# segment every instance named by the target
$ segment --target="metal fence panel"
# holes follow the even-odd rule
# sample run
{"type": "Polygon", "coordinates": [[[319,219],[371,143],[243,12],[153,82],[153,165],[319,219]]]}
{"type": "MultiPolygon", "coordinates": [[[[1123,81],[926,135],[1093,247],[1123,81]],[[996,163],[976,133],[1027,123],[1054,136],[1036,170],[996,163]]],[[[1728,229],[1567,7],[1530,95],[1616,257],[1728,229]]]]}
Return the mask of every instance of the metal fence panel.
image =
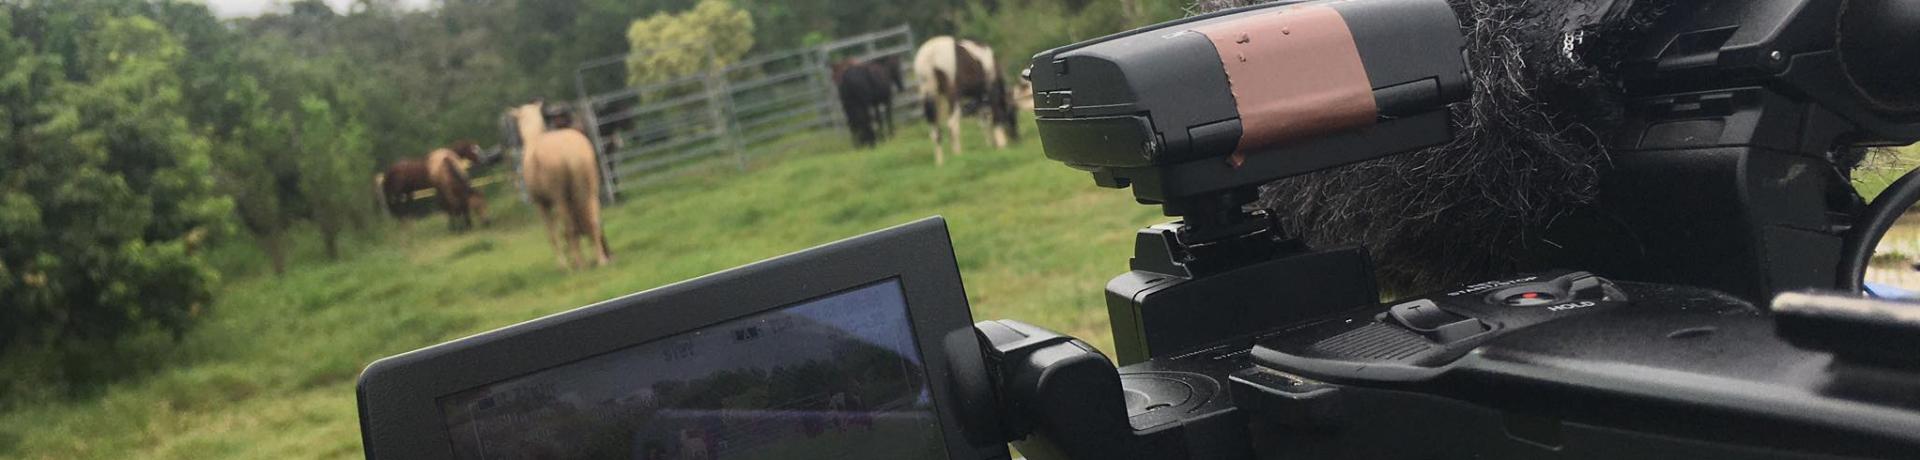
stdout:
{"type": "Polygon", "coordinates": [[[606,200],[610,202],[619,194],[690,169],[692,165],[732,155],[736,166],[744,171],[752,154],[771,147],[770,142],[793,134],[830,128],[845,130],[845,122],[831,72],[831,63],[844,59],[868,61],[896,55],[905,88],[895,99],[894,118],[912,117],[919,102],[916,79],[911,76],[911,57],[918,44],[910,27],[903,26],[840,39],[816,46],[751,56],[724,68],[645,85],[625,84],[625,62],[650,51],[582,62],[574,74],[582,126],[600,154],[606,200]]]}

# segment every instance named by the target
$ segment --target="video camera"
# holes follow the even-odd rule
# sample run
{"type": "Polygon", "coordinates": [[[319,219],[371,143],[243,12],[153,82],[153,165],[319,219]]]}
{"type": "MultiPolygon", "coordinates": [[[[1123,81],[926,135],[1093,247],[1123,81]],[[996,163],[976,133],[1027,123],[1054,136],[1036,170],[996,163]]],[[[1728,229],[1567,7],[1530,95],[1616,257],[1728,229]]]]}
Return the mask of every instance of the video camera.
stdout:
{"type": "MultiPolygon", "coordinates": [[[[1864,204],[1853,192],[1839,157],[1858,145],[1902,145],[1920,139],[1920,66],[1911,59],[1920,49],[1920,1],[1675,1],[1618,66],[1629,104],[1621,132],[1607,134],[1612,168],[1602,172],[1601,195],[1553,262],[1584,269],[1516,275],[1380,304],[1367,255],[1357,248],[1310,249],[1247,204],[1262,183],[1449,141],[1447,106],[1468,93],[1459,22],[1444,1],[1386,0],[1281,4],[1229,11],[1040,53],[1031,68],[1040,134],[1051,158],[1091,172],[1099,186],[1133,187],[1136,198],[1185,220],[1141,231],[1132,269],[1106,286],[1120,369],[1068,345],[1021,345],[1052,333],[1007,321],[981,324],[1013,387],[1018,449],[1032,458],[1799,458],[1920,456],[1920,306],[1788,293],[1801,290],[1858,291],[1871,245],[1913,198],[1864,204]]],[[[1634,6],[1631,1],[1562,5],[1568,40],[1634,6]]]]}
{"type": "MultiPolygon", "coordinates": [[[[1911,173],[1870,204],[1855,195],[1846,177],[1858,146],[1911,144],[1920,133],[1920,0],[1673,1],[1618,64],[1628,113],[1608,139],[1610,166],[1601,173],[1601,193],[1549,260],[1570,268],[1518,274],[1382,303],[1371,260],[1362,248],[1315,248],[1286,233],[1273,214],[1250,207],[1263,183],[1449,142],[1453,133],[1449,107],[1471,93],[1461,21],[1445,0],[1321,0],[1260,5],[1175,21],[1039,53],[1030,68],[1038,127],[1047,155],[1182,219],[1137,232],[1131,270],[1106,285],[1116,360],[1075,338],[1009,319],[971,324],[942,222],[924,221],[382,360],[362,375],[359,394],[368,458],[632,457],[637,458],[1006,458],[1006,442],[1033,459],[1530,458],[1913,458],[1920,455],[1920,307],[1859,295],[1872,245],[1920,195],[1920,174],[1911,173]]],[[[1569,42],[1636,6],[1632,0],[1587,0],[1554,9],[1569,42]]]]}

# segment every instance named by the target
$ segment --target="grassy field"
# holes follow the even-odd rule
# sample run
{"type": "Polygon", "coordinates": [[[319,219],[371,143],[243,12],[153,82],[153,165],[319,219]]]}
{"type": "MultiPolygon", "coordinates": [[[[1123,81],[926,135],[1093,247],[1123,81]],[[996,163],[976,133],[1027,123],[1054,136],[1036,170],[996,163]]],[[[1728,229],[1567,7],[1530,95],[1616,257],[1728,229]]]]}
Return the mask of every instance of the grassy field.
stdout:
{"type": "Polygon", "coordinates": [[[1916,167],[1920,167],[1920,145],[1886,150],[1882,153],[1870,156],[1854,174],[1856,189],[1865,197],[1870,200],[1875,197],[1899,177],[1916,167]]]}
{"type": "MultiPolygon", "coordinates": [[[[1107,279],[1125,270],[1134,229],[1161,220],[1154,208],[1134,205],[1128,192],[1095,188],[1086,175],[1043,159],[1037,139],[1003,151],[976,148],[935,168],[924,132],[914,126],[876,150],[846,151],[839,136],[801,141],[754,160],[747,174],[726,168],[684,176],[625,196],[605,216],[608,239],[619,259],[609,267],[572,275],[559,270],[536,217],[504,192],[495,190],[496,223],[480,231],[451,235],[440,218],[393,228],[387,238],[353,243],[343,261],[325,262],[304,247],[300,261],[283,276],[231,272],[209,317],[179,344],[152,351],[155,371],[83,398],[29,404],[0,415],[0,458],[286,459],[360,457],[353,384],[361,368],[373,359],[936,214],[948,218],[976,319],[1017,318],[1072,333],[1105,348],[1110,345],[1101,291],[1107,279]]],[[[243,251],[221,255],[231,266],[256,255],[243,251]]]]}

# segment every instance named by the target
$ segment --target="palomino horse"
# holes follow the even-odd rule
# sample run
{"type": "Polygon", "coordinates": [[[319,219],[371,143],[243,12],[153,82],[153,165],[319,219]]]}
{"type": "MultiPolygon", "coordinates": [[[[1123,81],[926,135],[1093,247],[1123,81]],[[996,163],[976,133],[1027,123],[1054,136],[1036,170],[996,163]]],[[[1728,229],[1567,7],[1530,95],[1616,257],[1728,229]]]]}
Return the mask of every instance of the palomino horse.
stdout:
{"type": "Polygon", "coordinates": [[[397,217],[399,212],[398,205],[403,204],[414,192],[430,189],[435,190],[436,198],[449,217],[449,228],[457,230],[471,227],[476,216],[485,223],[485,198],[471,186],[466,169],[480,160],[478,145],[464,140],[432,151],[424,158],[398,160],[374,179],[380,193],[384,207],[397,217]]]}
{"type": "Polygon", "coordinates": [[[929,40],[918,49],[914,62],[914,71],[918,81],[926,118],[931,126],[937,165],[944,162],[941,140],[941,119],[945,120],[946,129],[955,155],[962,153],[960,127],[963,114],[973,113],[983,107],[987,109],[985,123],[992,131],[993,145],[1003,149],[1010,140],[1017,140],[1018,133],[1013,109],[1005,81],[1001,76],[991,49],[978,43],[946,36],[938,36],[929,40]]]}
{"type": "Polygon", "coordinates": [[[601,228],[600,213],[600,172],[592,143],[583,133],[575,129],[548,130],[543,113],[543,103],[538,101],[509,110],[518,140],[522,143],[521,168],[522,181],[529,199],[540,211],[561,266],[570,269],[584,266],[586,262],[579,255],[579,239],[584,238],[599,248],[594,265],[605,265],[612,257],[601,228]]]}

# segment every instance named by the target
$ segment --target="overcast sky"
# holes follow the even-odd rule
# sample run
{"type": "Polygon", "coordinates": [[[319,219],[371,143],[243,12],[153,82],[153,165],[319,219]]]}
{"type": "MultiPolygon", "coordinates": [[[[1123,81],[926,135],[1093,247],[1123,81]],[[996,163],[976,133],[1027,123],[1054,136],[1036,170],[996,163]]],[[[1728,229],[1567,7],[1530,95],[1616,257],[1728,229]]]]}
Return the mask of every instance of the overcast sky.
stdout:
{"type": "MultiPolygon", "coordinates": [[[[245,17],[254,16],[270,11],[283,11],[288,0],[204,0],[216,15],[223,18],[245,17]]],[[[323,0],[337,12],[344,13],[353,0],[323,0]]],[[[403,5],[410,8],[421,8],[427,6],[431,0],[398,0],[403,5]]]]}

